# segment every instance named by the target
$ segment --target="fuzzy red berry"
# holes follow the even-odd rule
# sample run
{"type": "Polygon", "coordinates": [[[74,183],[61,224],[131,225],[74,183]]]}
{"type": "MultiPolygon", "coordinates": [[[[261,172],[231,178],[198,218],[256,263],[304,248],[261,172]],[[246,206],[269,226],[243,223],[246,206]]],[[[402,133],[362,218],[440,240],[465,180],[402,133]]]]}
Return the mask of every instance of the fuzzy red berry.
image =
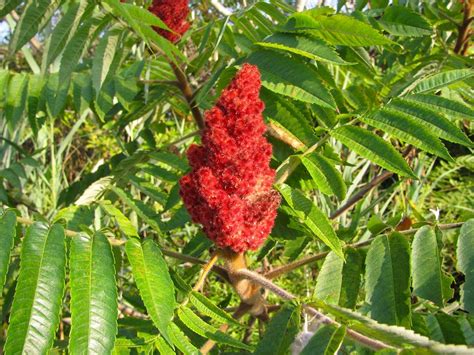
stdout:
{"type": "Polygon", "coordinates": [[[155,31],[172,42],[177,42],[189,28],[190,24],[186,21],[189,14],[188,0],[154,0],[148,10],[161,19],[173,32],[168,31],[163,29],[154,27],[155,31]]]}
{"type": "Polygon", "coordinates": [[[259,96],[261,82],[258,68],[245,63],[230,85],[225,89],[216,105],[205,114],[206,124],[202,136],[202,145],[193,145],[189,148],[188,157],[192,171],[180,180],[180,194],[194,222],[202,224],[205,234],[221,248],[229,248],[236,252],[242,252],[250,249],[254,250],[261,246],[271,231],[280,201],[280,196],[272,187],[276,173],[269,165],[272,154],[272,147],[263,135],[266,129],[262,114],[264,105],[259,96]]]}

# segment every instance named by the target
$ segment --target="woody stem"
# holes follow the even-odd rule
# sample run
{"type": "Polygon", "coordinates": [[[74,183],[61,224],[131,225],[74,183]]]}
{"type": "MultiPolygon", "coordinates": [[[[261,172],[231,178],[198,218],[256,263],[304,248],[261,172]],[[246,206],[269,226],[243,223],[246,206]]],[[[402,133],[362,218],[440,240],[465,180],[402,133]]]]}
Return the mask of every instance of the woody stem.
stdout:
{"type": "Polygon", "coordinates": [[[194,99],[194,93],[192,88],[184,71],[179,66],[172,62],[169,62],[170,66],[175,74],[178,84],[178,87],[181,91],[184,97],[190,108],[197,125],[198,125],[199,129],[204,129],[204,119],[201,112],[194,99]]]}

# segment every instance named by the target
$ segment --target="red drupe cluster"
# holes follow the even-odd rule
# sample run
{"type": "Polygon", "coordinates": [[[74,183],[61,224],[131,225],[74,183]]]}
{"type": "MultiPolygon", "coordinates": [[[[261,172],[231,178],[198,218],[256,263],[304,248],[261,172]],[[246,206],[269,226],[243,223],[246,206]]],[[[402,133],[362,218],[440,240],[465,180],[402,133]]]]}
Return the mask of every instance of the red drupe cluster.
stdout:
{"type": "Polygon", "coordinates": [[[163,21],[173,32],[168,31],[160,28],[154,27],[155,31],[172,42],[177,42],[185,32],[189,29],[190,25],[187,21],[187,18],[189,14],[188,0],[154,0],[148,10],[163,21]]]}
{"type": "Polygon", "coordinates": [[[264,105],[259,96],[261,84],[260,73],[256,66],[245,64],[230,85],[225,89],[216,105],[205,114],[206,124],[202,136],[202,146],[193,145],[189,148],[188,157],[192,171],[180,180],[180,194],[194,222],[202,224],[205,234],[221,248],[229,248],[236,252],[242,252],[250,249],[254,250],[260,247],[271,231],[280,201],[280,196],[272,187],[276,173],[269,165],[272,153],[272,147],[263,135],[266,130],[262,114],[264,105]]]}

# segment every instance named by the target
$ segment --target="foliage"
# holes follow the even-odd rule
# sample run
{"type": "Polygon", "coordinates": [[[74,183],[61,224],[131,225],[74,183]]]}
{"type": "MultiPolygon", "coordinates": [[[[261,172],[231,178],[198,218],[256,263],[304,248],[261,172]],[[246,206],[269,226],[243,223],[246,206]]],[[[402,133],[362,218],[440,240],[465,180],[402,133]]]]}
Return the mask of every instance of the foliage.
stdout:
{"type": "Polygon", "coordinates": [[[474,259],[473,62],[465,13],[472,11],[472,1],[443,0],[387,1],[338,1],[337,9],[320,6],[298,13],[285,1],[219,1],[232,15],[224,15],[214,1],[191,1],[191,28],[174,44],[154,30],[166,25],[146,9],[150,1],[0,1],[1,24],[11,29],[0,46],[0,279],[3,288],[0,294],[0,346],[6,354],[33,353],[171,353],[197,354],[205,346],[215,353],[242,351],[283,355],[291,350],[312,353],[399,351],[470,354],[474,345],[474,259]],[[262,76],[261,98],[265,104],[266,135],[274,148],[271,165],[277,172],[275,186],[283,198],[273,232],[259,251],[247,254],[254,268],[296,296],[292,301],[267,279],[253,280],[273,292],[266,293],[270,320],[260,318],[264,332],[260,334],[251,315],[243,315],[225,267],[215,266],[201,294],[192,288],[200,274],[201,264],[212,257],[212,245],[188,214],[179,196],[178,180],[190,170],[185,154],[191,143],[201,143],[195,119],[214,104],[240,67],[247,62],[258,66],[262,76]],[[322,326],[309,315],[309,304],[336,321],[322,326]]]}

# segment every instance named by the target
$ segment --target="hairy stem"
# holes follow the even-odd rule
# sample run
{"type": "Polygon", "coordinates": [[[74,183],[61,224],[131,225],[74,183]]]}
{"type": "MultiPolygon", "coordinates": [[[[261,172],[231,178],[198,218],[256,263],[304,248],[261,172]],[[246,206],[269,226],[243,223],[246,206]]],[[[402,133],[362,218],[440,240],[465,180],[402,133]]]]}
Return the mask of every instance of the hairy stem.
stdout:
{"type": "MultiPolygon", "coordinates": [[[[237,272],[238,275],[253,281],[255,283],[270,291],[281,298],[288,301],[297,299],[297,297],[284,289],[276,285],[270,280],[259,274],[246,269],[243,269],[237,272]]],[[[347,335],[354,340],[361,344],[374,350],[378,350],[392,348],[391,346],[380,341],[372,339],[362,334],[347,328],[347,335]]],[[[324,314],[307,305],[303,305],[304,310],[309,314],[317,318],[321,323],[339,326],[342,325],[324,314]]]]}

